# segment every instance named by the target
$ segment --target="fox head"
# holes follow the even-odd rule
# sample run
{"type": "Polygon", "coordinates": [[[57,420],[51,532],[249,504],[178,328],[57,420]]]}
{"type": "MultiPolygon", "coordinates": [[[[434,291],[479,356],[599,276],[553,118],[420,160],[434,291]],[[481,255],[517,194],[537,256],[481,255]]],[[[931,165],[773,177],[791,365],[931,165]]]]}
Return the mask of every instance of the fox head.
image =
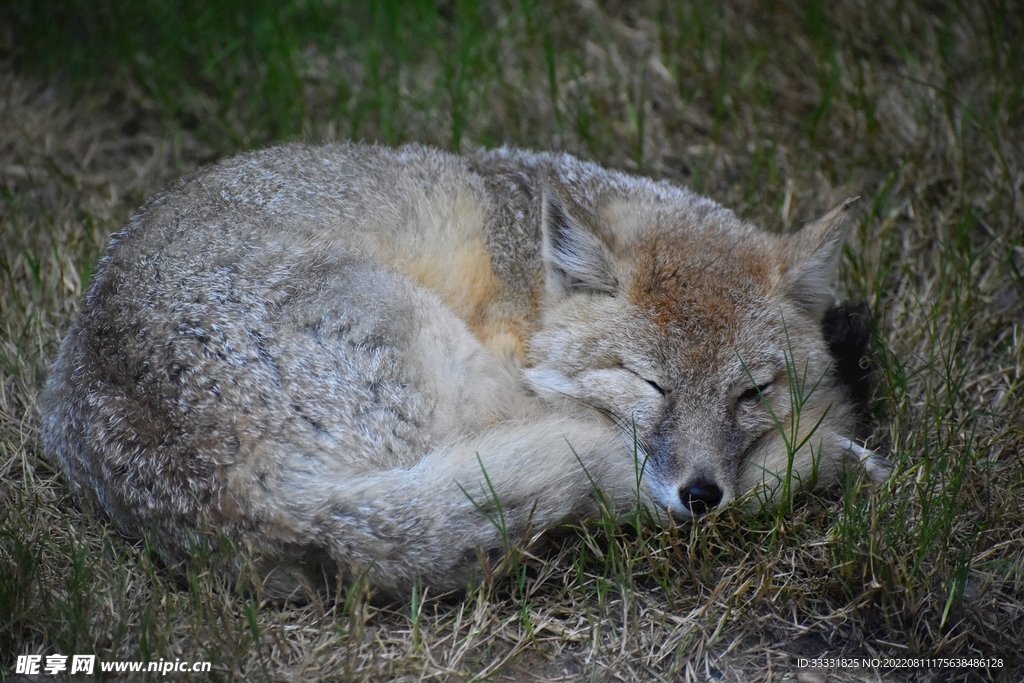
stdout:
{"type": "Polygon", "coordinates": [[[535,391],[548,398],[567,397],[589,405],[616,423],[635,454],[643,490],[658,506],[679,517],[697,516],[756,488],[769,500],[821,477],[838,477],[843,454],[859,448],[843,435],[853,430],[850,403],[831,375],[831,358],[821,332],[821,319],[833,300],[833,285],[845,235],[844,220],[849,201],[793,235],[770,235],[740,221],[729,211],[682,191],[680,197],[660,196],[657,201],[613,198],[592,211],[573,203],[565,192],[549,188],[544,199],[541,254],[544,267],[544,306],[540,328],[530,343],[530,362],[524,376],[535,391]]]}

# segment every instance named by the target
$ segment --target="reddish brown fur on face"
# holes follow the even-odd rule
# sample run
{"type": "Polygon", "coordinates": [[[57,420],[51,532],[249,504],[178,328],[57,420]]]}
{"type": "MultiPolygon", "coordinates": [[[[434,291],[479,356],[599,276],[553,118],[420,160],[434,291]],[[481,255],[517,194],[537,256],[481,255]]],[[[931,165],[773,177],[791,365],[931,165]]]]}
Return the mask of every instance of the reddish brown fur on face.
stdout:
{"type": "Polygon", "coordinates": [[[745,313],[753,308],[762,309],[770,288],[772,269],[763,244],[751,244],[757,240],[711,239],[704,235],[679,232],[675,234],[649,236],[634,247],[635,274],[628,290],[629,301],[648,314],[665,335],[682,339],[700,339],[702,344],[687,347],[685,363],[691,367],[711,362],[720,347],[733,345],[745,313]]]}

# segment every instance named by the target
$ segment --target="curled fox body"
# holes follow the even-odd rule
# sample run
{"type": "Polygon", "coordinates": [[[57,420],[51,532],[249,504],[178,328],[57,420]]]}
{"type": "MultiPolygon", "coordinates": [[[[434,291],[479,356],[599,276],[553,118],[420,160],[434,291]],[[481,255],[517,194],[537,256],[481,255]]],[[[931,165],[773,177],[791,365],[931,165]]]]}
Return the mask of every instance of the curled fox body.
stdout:
{"type": "Polygon", "coordinates": [[[566,155],[500,149],[460,157],[416,145],[397,149],[338,143],[320,147],[289,145],[243,155],[196,172],[152,199],[111,239],[58,356],[42,398],[44,446],[77,492],[92,497],[126,535],[152,537],[161,553],[174,562],[208,529],[250,549],[273,592],[286,593],[307,575],[366,576],[379,591],[400,595],[417,581],[442,590],[465,586],[479,570],[479,553],[495,558],[511,540],[597,513],[599,497],[620,509],[640,501],[668,516],[692,517],[756,489],[755,499],[771,502],[799,487],[836,482],[846,460],[860,461],[874,480],[887,476],[886,461],[850,440],[854,418],[850,400],[835,374],[821,329],[844,236],[844,205],[792,236],[768,235],[687,189],[607,170],[566,155]]]}

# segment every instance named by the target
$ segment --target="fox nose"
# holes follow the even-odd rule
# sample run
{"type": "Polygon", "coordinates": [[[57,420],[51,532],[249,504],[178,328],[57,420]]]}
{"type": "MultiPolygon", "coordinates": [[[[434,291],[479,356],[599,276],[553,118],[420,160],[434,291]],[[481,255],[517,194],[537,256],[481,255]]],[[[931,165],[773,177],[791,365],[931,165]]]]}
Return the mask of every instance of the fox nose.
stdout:
{"type": "Polygon", "coordinates": [[[722,501],[723,493],[719,486],[704,479],[697,479],[681,487],[679,492],[683,505],[695,515],[707,513],[722,501]]]}

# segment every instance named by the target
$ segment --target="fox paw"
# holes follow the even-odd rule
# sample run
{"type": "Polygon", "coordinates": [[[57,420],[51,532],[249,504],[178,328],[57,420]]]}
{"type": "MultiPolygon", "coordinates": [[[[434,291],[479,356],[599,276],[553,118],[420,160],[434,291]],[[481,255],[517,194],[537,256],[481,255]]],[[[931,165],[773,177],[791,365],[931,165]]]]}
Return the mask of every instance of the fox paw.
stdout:
{"type": "Polygon", "coordinates": [[[893,471],[893,465],[887,458],[846,438],[840,438],[840,444],[847,454],[859,464],[865,471],[870,481],[874,484],[880,484],[886,481],[893,471]]]}

